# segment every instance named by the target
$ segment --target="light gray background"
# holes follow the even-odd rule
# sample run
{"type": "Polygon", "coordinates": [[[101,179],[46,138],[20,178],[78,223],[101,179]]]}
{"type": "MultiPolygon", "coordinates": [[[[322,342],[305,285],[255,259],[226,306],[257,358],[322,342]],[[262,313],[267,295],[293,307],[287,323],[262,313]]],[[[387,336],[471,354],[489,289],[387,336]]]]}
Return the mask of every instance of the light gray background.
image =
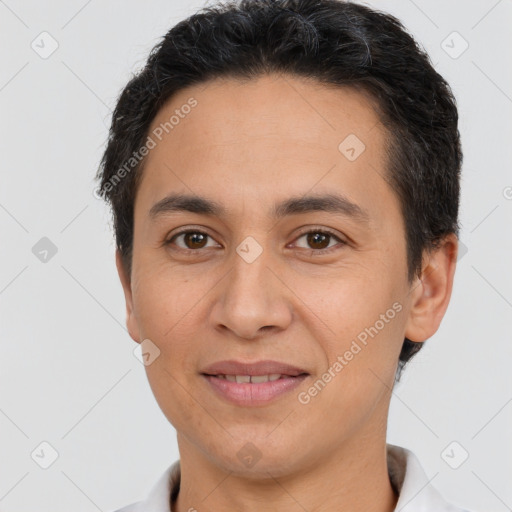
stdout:
{"type": "MultiPolygon", "coordinates": [[[[124,300],[114,264],[114,246],[108,209],[93,196],[93,176],[104,148],[111,110],[122,87],[144,61],[150,49],[170,27],[205,4],[182,0],[120,1],[0,1],[1,68],[0,72],[1,144],[0,226],[1,240],[0,291],[0,511],[108,511],[143,498],[166,467],[178,458],[175,432],[158,407],[147,382],[143,365],[133,356],[136,345],[126,333],[124,300]],[[41,58],[30,46],[43,30],[49,32],[60,46],[48,59],[41,58]],[[31,251],[40,238],[49,237],[59,251],[44,264],[31,251]],[[30,457],[35,449],[42,461],[50,451],[39,446],[45,440],[58,452],[58,459],[44,470],[30,457]]],[[[512,187],[511,162],[512,76],[511,63],[512,33],[512,1],[385,0],[367,3],[397,15],[429,52],[440,73],[448,79],[459,102],[464,155],[461,214],[462,240],[469,250],[459,261],[451,303],[440,329],[408,368],[393,394],[387,441],[413,449],[435,486],[452,502],[477,511],[500,512],[512,509],[512,351],[511,334],[512,282],[511,263],[512,187]],[[470,457],[457,469],[450,468],[440,454],[454,440],[456,459],[466,450],[470,457]],[[470,47],[456,59],[464,42],[451,32],[458,31],[470,47]]]]}

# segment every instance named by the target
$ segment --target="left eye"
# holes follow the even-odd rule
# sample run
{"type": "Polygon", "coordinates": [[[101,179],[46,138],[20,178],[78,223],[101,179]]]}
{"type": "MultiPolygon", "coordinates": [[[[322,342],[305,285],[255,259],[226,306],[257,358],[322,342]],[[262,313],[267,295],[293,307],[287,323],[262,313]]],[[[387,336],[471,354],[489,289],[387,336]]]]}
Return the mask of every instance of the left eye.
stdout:
{"type": "Polygon", "coordinates": [[[310,248],[315,250],[315,252],[327,252],[337,244],[329,247],[329,241],[333,241],[332,239],[336,240],[343,245],[344,243],[341,239],[332,233],[328,231],[318,230],[311,230],[300,235],[297,240],[306,237],[306,242],[311,247],[305,247],[306,249],[310,248]]]}
{"type": "MultiPolygon", "coordinates": [[[[323,230],[316,229],[302,233],[296,240],[300,240],[302,238],[306,238],[306,242],[310,247],[301,247],[305,249],[312,249],[316,252],[329,252],[336,244],[330,246],[330,242],[336,241],[342,245],[346,243],[333,233],[323,230]]],[[[177,245],[180,249],[192,251],[207,247],[207,239],[212,237],[206,233],[196,230],[188,230],[177,233],[166,242],[166,245],[170,245],[182,236],[184,246],[177,245]]]]}

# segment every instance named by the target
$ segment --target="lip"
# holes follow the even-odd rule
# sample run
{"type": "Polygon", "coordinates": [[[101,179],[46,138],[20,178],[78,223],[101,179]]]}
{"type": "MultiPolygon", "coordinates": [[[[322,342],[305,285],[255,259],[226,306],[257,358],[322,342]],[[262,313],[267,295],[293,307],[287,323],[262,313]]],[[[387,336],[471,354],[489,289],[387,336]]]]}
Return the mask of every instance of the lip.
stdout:
{"type": "Polygon", "coordinates": [[[310,374],[303,369],[281,362],[266,360],[250,363],[231,360],[215,363],[205,368],[201,373],[202,377],[206,380],[212,390],[219,396],[230,403],[243,407],[264,406],[290,392],[302,383],[310,374]],[[259,383],[241,383],[229,381],[217,375],[240,375],[259,376],[269,374],[282,374],[278,380],[259,383]]]}
{"type": "Polygon", "coordinates": [[[210,365],[203,369],[200,373],[207,375],[241,375],[258,376],[270,374],[280,374],[295,377],[308,372],[304,369],[281,362],[270,360],[261,360],[253,363],[245,362],[241,362],[234,360],[218,361],[210,365]]]}

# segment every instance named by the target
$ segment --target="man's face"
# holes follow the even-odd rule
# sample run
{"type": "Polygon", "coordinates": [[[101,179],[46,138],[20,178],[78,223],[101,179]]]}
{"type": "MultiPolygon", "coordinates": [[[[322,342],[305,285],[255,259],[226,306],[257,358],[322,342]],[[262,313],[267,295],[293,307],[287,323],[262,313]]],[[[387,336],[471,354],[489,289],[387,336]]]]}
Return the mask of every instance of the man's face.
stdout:
{"type": "Polygon", "coordinates": [[[270,75],[243,84],[234,80],[216,80],[180,91],[160,110],[148,133],[167,121],[192,97],[198,102],[159,142],[150,150],[136,199],[133,256],[128,323],[131,336],[138,342],[148,339],[160,349],[160,354],[145,370],[159,406],[176,429],[181,450],[203,457],[228,471],[284,474],[291,469],[316,463],[358,440],[383,440],[390,395],[400,351],[407,328],[411,299],[408,281],[404,224],[397,198],[383,177],[386,173],[385,132],[366,96],[354,90],[328,87],[298,78],[270,75]],[[226,359],[246,363],[270,360],[292,365],[308,375],[300,377],[283,377],[273,383],[233,383],[221,376],[209,377],[203,374],[208,366],[226,359]],[[153,216],[150,209],[171,194],[198,195],[221,206],[225,212],[214,215],[159,207],[153,216]],[[345,198],[345,208],[291,211],[275,217],[274,206],[291,199],[319,198],[329,194],[345,198]],[[261,458],[251,469],[245,455],[261,458]],[[289,391],[275,394],[279,386],[289,391]],[[290,387],[282,380],[295,379],[290,387]]]}

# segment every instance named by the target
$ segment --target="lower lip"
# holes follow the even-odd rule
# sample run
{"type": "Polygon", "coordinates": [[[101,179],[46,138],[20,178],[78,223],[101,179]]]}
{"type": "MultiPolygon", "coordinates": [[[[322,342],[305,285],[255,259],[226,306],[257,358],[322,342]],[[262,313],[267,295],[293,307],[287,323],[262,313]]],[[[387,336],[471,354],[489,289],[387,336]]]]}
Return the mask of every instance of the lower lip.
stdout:
{"type": "Polygon", "coordinates": [[[265,405],[278,397],[290,392],[302,383],[308,375],[304,375],[293,377],[281,378],[277,380],[260,383],[242,383],[232,382],[225,379],[203,374],[203,377],[208,381],[210,385],[218,394],[232,403],[242,406],[252,406],[265,405]]]}

